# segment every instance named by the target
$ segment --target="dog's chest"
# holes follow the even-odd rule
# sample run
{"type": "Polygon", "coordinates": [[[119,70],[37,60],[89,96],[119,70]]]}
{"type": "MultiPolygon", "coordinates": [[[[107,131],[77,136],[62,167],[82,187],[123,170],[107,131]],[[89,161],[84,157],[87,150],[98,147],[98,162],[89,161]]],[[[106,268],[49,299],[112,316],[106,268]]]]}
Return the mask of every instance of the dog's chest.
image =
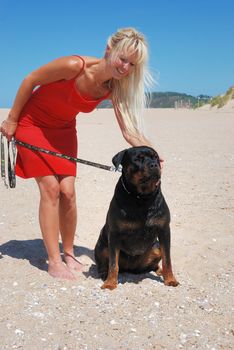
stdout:
{"type": "Polygon", "coordinates": [[[130,255],[141,255],[151,246],[157,241],[157,231],[156,226],[154,220],[149,219],[145,216],[131,218],[127,213],[121,213],[124,215],[118,223],[118,238],[120,241],[121,249],[130,255]]]}

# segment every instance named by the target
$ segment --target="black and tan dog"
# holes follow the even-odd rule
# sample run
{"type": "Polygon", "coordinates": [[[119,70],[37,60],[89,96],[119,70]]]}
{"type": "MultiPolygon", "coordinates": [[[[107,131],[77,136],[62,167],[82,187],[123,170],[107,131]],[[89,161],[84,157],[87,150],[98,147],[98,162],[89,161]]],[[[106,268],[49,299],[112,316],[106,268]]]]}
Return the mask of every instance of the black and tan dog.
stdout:
{"type": "Polygon", "coordinates": [[[170,212],[161,191],[161,172],[158,154],[150,147],[142,146],[140,147],[133,147],[118,153],[113,159],[113,164],[117,167],[122,164],[122,175],[117,184],[107,215],[106,222],[101,232],[95,247],[95,258],[99,275],[105,281],[102,288],[113,289],[117,287],[118,281],[118,272],[142,273],[152,271],[162,275],[164,280],[164,285],[175,286],[179,285],[172,272],[170,253],[170,212]],[[158,263],[162,258],[162,269],[159,269],[158,263]]]}

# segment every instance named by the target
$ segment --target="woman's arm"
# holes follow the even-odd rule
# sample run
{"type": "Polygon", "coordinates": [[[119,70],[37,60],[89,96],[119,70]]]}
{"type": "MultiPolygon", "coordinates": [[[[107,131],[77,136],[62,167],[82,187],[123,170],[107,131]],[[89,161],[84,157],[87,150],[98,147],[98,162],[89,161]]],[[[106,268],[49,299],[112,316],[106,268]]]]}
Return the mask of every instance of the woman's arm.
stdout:
{"type": "Polygon", "coordinates": [[[148,146],[153,148],[153,147],[149,140],[142,134],[136,130],[136,133],[131,133],[127,128],[122,115],[118,108],[119,107],[114,106],[114,109],[117,121],[121,131],[124,138],[130,145],[134,147],[137,146],[148,146]]]}
{"type": "Polygon", "coordinates": [[[9,140],[14,134],[16,129],[19,116],[24,106],[29,99],[35,87],[39,85],[43,85],[48,84],[52,82],[64,79],[68,80],[72,78],[77,75],[82,68],[83,64],[81,60],[77,57],[73,56],[69,56],[56,59],[41,67],[29,74],[23,81],[19,88],[17,93],[12,107],[9,113],[8,118],[1,124],[0,130],[9,140]]]}

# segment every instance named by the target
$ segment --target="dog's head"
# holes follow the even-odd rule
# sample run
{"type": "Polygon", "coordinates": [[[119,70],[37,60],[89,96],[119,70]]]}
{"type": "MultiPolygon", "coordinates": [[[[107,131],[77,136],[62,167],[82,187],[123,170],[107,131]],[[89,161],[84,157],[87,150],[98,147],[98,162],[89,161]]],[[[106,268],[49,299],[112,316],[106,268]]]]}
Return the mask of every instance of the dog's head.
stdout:
{"type": "Polygon", "coordinates": [[[112,161],[117,169],[119,165],[122,165],[122,173],[124,181],[128,191],[140,195],[149,195],[155,191],[160,181],[161,175],[160,161],[157,152],[153,149],[144,145],[139,147],[133,147],[122,151],[117,154],[113,157],[112,161]]]}

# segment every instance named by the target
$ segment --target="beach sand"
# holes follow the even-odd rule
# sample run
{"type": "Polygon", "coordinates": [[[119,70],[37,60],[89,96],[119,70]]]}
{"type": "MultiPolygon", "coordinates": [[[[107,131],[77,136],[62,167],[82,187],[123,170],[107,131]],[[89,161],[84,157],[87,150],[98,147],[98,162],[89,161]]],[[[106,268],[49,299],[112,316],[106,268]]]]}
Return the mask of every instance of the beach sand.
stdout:
{"type": "MultiPolygon", "coordinates": [[[[234,115],[233,108],[221,110],[166,110],[154,109],[145,111],[146,132],[161,156],[165,159],[162,180],[162,190],[171,211],[171,226],[172,236],[171,251],[174,274],[181,284],[176,288],[165,286],[154,273],[140,275],[120,274],[118,287],[115,291],[101,290],[102,281],[98,278],[93,257],[93,249],[103,224],[119,173],[114,173],[79,164],[76,185],[79,221],[75,241],[76,256],[84,265],[83,272],[77,274],[77,281],[54,280],[46,272],[46,256],[38,222],[38,212],[39,193],[34,180],[23,180],[18,177],[16,189],[6,189],[1,180],[0,187],[0,311],[0,349],[47,350],[102,350],[197,349],[234,349],[233,302],[233,265],[234,201],[234,115]]],[[[87,115],[81,113],[77,119],[80,158],[109,165],[113,156],[128,146],[121,136],[112,110],[99,110],[87,115]]],[[[0,121],[7,115],[7,110],[0,110],[0,121]]]]}

